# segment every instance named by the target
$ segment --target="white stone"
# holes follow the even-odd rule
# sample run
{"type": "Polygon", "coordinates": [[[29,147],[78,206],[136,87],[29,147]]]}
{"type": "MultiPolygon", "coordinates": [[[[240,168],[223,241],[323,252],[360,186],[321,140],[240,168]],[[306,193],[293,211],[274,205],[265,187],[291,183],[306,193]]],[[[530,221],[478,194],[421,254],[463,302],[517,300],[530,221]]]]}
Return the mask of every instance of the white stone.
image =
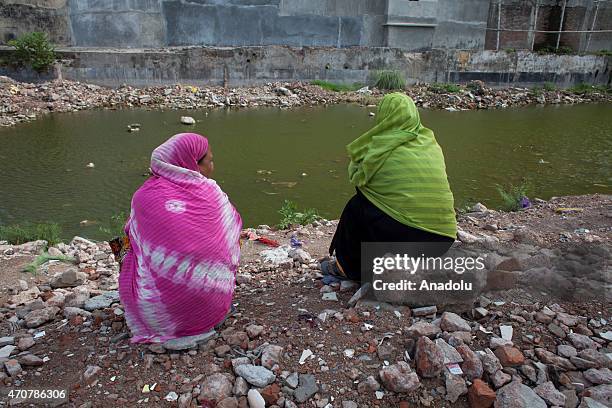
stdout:
{"type": "Polygon", "coordinates": [[[259,392],[255,389],[250,389],[247,395],[247,398],[249,405],[250,408],[265,408],[265,401],[264,399],[259,392]]]}
{"type": "Polygon", "coordinates": [[[179,119],[182,124],[189,125],[194,125],[196,122],[194,118],[189,116],[183,116],[179,119]]]}

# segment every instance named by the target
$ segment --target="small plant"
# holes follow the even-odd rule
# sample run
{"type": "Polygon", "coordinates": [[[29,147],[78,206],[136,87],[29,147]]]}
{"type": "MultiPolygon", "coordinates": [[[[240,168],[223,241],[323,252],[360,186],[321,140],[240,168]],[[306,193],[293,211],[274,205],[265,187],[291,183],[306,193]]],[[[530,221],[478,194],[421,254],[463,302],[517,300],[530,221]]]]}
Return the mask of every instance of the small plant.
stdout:
{"type": "Polygon", "coordinates": [[[545,82],[542,87],[545,91],[555,91],[557,88],[554,83],[549,82],[545,82]]]}
{"type": "Polygon", "coordinates": [[[38,32],[34,32],[24,35],[14,40],[9,41],[8,45],[15,48],[14,57],[14,62],[19,65],[29,66],[38,72],[46,71],[55,61],[56,57],[54,48],[44,33],[38,32]]]}
{"type": "Polygon", "coordinates": [[[527,197],[527,191],[529,188],[528,182],[524,180],[519,184],[515,185],[510,184],[507,188],[500,185],[495,185],[501,198],[503,203],[501,207],[501,210],[509,212],[518,210],[523,208],[523,202],[527,197]]]}
{"type": "Polygon", "coordinates": [[[391,70],[385,70],[376,72],[375,77],[375,82],[374,86],[379,89],[384,90],[401,90],[405,88],[406,82],[402,75],[399,71],[391,70]]]}
{"type": "Polygon", "coordinates": [[[25,266],[22,271],[25,272],[29,272],[33,274],[37,273],[39,267],[48,261],[55,260],[68,263],[76,263],[76,259],[71,257],[65,256],[54,256],[50,255],[46,252],[38,256],[37,256],[33,262],[25,266]]]}
{"type": "Polygon", "coordinates": [[[110,217],[108,223],[104,226],[99,227],[100,232],[104,234],[110,239],[124,236],[124,227],[126,223],[128,217],[125,211],[121,211],[121,212],[110,217]]]}
{"type": "Polygon", "coordinates": [[[585,83],[581,83],[567,89],[570,92],[576,94],[588,94],[596,92],[603,93],[611,93],[611,88],[604,85],[590,85],[585,83]]]}
{"type": "Polygon", "coordinates": [[[357,82],[352,85],[338,84],[326,81],[320,80],[315,80],[310,83],[316,85],[324,89],[336,92],[347,92],[354,91],[361,88],[363,86],[357,82]]]}
{"type": "Polygon", "coordinates": [[[566,46],[562,46],[558,48],[557,48],[550,46],[545,46],[539,49],[538,48],[537,53],[541,55],[548,54],[554,54],[561,55],[574,54],[574,50],[570,47],[566,46]]]}
{"type": "Polygon", "coordinates": [[[603,50],[596,51],[592,53],[593,55],[602,56],[612,56],[612,50],[611,50],[601,49],[603,50]]]}
{"type": "Polygon", "coordinates": [[[516,51],[516,49],[514,48],[507,48],[503,50],[507,53],[515,53],[516,51]]]}
{"type": "Polygon", "coordinates": [[[285,200],[280,210],[278,211],[281,216],[281,219],[278,225],[278,229],[286,229],[293,225],[306,225],[311,223],[320,218],[316,209],[312,208],[307,209],[302,212],[298,211],[297,205],[293,202],[289,200],[285,200]]]}
{"type": "Polygon", "coordinates": [[[567,46],[561,46],[554,52],[557,54],[562,55],[573,54],[574,52],[574,51],[571,47],[567,46]]]}
{"type": "Polygon", "coordinates": [[[37,224],[29,223],[18,225],[0,226],[0,240],[4,240],[14,245],[19,245],[30,241],[43,240],[47,241],[50,246],[60,242],[61,228],[57,223],[39,223],[37,224]]]}
{"type": "Polygon", "coordinates": [[[537,97],[541,96],[543,92],[541,87],[536,86],[532,88],[530,92],[532,96],[537,97]]]}
{"type": "Polygon", "coordinates": [[[461,91],[461,87],[459,85],[450,83],[434,83],[429,85],[429,90],[435,93],[456,93],[461,91]]]}
{"type": "Polygon", "coordinates": [[[460,206],[455,208],[455,212],[458,214],[464,214],[472,211],[473,206],[478,202],[476,199],[472,198],[467,198],[463,200],[460,206]]]}

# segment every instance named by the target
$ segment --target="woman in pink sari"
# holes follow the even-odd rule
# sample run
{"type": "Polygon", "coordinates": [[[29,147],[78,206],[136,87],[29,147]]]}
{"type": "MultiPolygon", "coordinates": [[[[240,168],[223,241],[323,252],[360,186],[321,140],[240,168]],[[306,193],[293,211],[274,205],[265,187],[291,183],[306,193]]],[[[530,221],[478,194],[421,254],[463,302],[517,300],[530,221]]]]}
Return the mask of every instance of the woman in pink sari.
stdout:
{"type": "Polygon", "coordinates": [[[198,134],[185,133],[174,136],[153,151],[151,162],[152,176],[137,190],[132,199],[130,216],[126,225],[130,248],[123,261],[119,281],[120,298],[125,310],[126,321],[132,333],[132,342],[159,342],[206,333],[223,320],[231,306],[240,251],[239,240],[242,223],[240,216],[216,182],[209,177],[213,170],[212,153],[206,138],[198,134]]]}

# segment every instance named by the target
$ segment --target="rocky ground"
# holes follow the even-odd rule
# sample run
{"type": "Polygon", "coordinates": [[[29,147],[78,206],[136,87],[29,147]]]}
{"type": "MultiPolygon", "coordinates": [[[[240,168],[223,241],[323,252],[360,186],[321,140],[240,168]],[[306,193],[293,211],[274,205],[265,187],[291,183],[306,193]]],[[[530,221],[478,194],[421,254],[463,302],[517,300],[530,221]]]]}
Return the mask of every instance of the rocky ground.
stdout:
{"type": "MultiPolygon", "coordinates": [[[[264,86],[230,89],[214,86],[203,88],[184,85],[138,88],[125,86],[115,89],[64,80],[35,84],[17,82],[7,77],[0,77],[0,126],[9,126],[34,119],[49,112],[69,112],[96,108],[115,109],[137,107],[156,109],[204,109],[228,107],[237,108],[264,106],[294,107],[342,103],[359,103],[364,105],[375,104],[383,93],[376,89],[371,90],[366,88],[353,92],[336,92],[325,90],[318,86],[300,82],[290,83],[270,83],[264,86]]],[[[436,85],[418,85],[407,89],[406,93],[413,97],[418,106],[435,109],[460,110],[502,108],[535,104],[567,104],[612,101],[612,94],[595,92],[579,94],[566,90],[537,90],[515,87],[500,89],[490,88],[480,81],[474,81],[456,92],[449,92],[436,85]]]]}
{"type": "Polygon", "coordinates": [[[34,274],[19,271],[46,247],[43,241],[16,246],[0,245],[0,272],[4,304],[0,312],[0,347],[2,403],[18,404],[21,400],[6,397],[7,389],[67,389],[66,404],[77,407],[103,406],[256,407],[468,407],[612,407],[612,334],[609,260],[612,235],[612,197],[594,195],[537,201],[532,208],[515,213],[496,212],[477,205],[461,217],[458,247],[473,248],[485,257],[488,271],[484,282],[461,309],[441,309],[434,305],[400,306],[361,298],[356,284],[347,282],[324,285],[315,259],[325,256],[336,222],[325,221],[280,232],[261,225],[255,232],[284,244],[280,249],[271,249],[254,240],[244,243],[234,302],[237,312],[226,320],[214,336],[161,345],[131,345],[117,291],[118,267],[107,244],[80,238],[48,249],[49,254],[75,257],[75,263],[47,262],[34,274]],[[291,239],[301,242],[301,247],[290,247],[291,239]]]}

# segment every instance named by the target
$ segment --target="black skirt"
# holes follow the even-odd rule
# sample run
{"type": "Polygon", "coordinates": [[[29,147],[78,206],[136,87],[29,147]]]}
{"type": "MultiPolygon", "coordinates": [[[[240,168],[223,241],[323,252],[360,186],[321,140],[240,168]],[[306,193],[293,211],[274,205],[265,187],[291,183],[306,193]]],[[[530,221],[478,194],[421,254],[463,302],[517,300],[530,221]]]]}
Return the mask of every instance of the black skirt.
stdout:
{"type": "Polygon", "coordinates": [[[453,238],[432,233],[403,224],[386,214],[373,204],[357,189],[357,193],[348,202],[343,211],[329,249],[331,255],[335,254],[337,260],[347,277],[353,280],[361,281],[361,242],[401,242],[446,243],[445,248],[442,253],[446,252],[454,242],[453,238]]]}

